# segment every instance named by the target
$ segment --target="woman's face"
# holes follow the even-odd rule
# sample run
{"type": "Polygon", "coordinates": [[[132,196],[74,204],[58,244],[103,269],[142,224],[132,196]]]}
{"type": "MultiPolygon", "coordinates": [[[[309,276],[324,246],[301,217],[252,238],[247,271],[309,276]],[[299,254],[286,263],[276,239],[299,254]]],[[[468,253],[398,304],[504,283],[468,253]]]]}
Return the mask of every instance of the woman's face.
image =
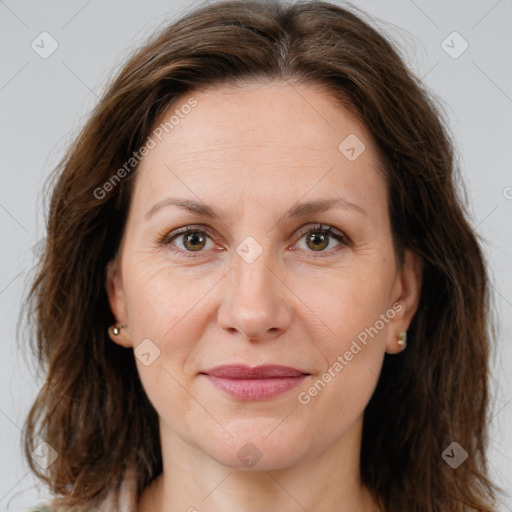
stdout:
{"type": "Polygon", "coordinates": [[[113,313],[128,328],[112,339],[123,346],[135,348],[136,363],[144,389],[160,417],[161,432],[176,442],[231,467],[281,468],[315,457],[342,440],[358,441],[363,412],[376,386],[385,352],[398,353],[397,334],[407,329],[417,307],[421,270],[420,259],[407,251],[404,269],[395,266],[385,181],[378,171],[377,151],[365,128],[330,96],[311,86],[276,83],[246,86],[235,91],[218,87],[195,93],[173,105],[161,122],[175,119],[152,135],[151,146],[139,167],[118,262],[108,268],[108,294],[113,313]],[[237,379],[208,375],[209,370],[222,365],[280,365],[297,369],[302,376],[237,379]],[[317,202],[332,201],[332,205],[316,208],[317,202]],[[188,226],[193,233],[177,233],[188,226]]]}

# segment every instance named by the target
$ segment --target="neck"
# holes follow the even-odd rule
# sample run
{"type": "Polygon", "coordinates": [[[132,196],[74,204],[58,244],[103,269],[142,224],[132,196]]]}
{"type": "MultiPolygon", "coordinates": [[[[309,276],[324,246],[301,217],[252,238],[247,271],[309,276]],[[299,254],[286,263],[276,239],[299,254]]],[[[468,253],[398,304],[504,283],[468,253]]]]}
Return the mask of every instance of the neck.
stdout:
{"type": "Polygon", "coordinates": [[[362,485],[359,474],[359,463],[362,422],[361,418],[329,449],[302,459],[292,466],[275,470],[235,469],[221,464],[203,452],[191,446],[160,422],[163,464],[163,473],[144,491],[139,504],[138,512],[186,511],[191,512],[231,512],[243,510],[247,512],[294,510],[313,512],[329,510],[340,512],[380,512],[379,508],[368,490],[362,485]]]}

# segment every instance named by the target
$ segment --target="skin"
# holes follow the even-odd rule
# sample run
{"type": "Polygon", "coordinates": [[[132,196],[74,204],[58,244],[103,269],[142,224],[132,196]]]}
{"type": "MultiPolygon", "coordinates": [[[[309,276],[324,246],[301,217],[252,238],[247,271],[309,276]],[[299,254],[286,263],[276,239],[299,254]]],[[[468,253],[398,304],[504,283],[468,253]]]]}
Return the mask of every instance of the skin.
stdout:
{"type": "MultiPolygon", "coordinates": [[[[407,329],[419,304],[422,264],[419,256],[406,250],[404,268],[397,268],[392,243],[386,184],[378,168],[377,151],[365,127],[323,90],[312,86],[280,82],[249,84],[234,90],[219,86],[192,94],[199,104],[141,160],[119,256],[108,265],[107,288],[111,309],[118,322],[128,326],[111,339],[122,346],[135,348],[148,338],[161,352],[148,367],[136,358],[137,368],[146,393],[158,413],[164,473],[142,493],[138,511],[174,511],[376,511],[380,509],[358,477],[363,412],[375,388],[385,353],[396,354],[403,349],[397,342],[399,333],[407,329]],[[268,400],[244,402],[224,394],[199,373],[215,366],[234,363],[287,365],[311,373],[297,388],[268,400]],[[298,393],[306,391],[348,350],[358,335],[384,315],[389,321],[368,342],[306,405],[298,401],[298,393]],[[366,212],[336,208],[291,219],[285,213],[300,201],[343,197],[366,212]],[[223,212],[221,220],[202,217],[173,205],[162,207],[147,220],[144,215],[158,202],[171,196],[203,201],[223,212]],[[189,225],[210,227],[212,235],[186,246],[182,233],[166,246],[158,245],[159,235],[189,225]],[[350,237],[348,246],[330,236],[319,250],[307,237],[318,222],[350,237]],[[366,149],[352,162],[337,148],[349,134],[356,134],[366,149]],[[235,250],[248,235],[258,243],[263,253],[249,264],[235,250]],[[247,442],[255,445],[249,449],[262,457],[250,468],[236,454],[247,442]],[[387,313],[395,302],[401,305],[391,319],[387,313]]],[[[175,104],[165,117],[187,101],[188,97],[175,104]]]]}

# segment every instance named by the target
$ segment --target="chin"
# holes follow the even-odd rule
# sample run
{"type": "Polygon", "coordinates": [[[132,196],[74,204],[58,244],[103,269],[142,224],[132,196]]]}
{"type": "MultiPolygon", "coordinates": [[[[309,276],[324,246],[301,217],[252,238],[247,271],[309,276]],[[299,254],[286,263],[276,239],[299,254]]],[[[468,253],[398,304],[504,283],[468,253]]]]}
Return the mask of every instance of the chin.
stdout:
{"type": "Polygon", "coordinates": [[[276,425],[275,419],[272,428],[259,429],[245,429],[239,432],[230,430],[234,437],[226,436],[220,439],[215,439],[212,435],[202,437],[206,440],[213,440],[208,446],[202,441],[198,447],[219,463],[233,469],[240,469],[254,471],[264,471],[284,469],[295,464],[305,455],[306,447],[303,436],[291,434],[288,428],[277,433],[277,429],[272,432],[276,425]]]}

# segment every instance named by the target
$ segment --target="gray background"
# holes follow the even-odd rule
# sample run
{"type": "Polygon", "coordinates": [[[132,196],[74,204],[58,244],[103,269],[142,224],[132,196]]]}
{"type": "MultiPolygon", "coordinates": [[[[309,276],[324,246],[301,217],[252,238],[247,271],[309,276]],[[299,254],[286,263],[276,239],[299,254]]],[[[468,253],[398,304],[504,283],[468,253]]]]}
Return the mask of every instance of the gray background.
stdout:
{"type": "MultiPolygon", "coordinates": [[[[2,246],[0,253],[0,315],[3,353],[0,359],[0,510],[25,510],[47,494],[29,472],[21,454],[22,423],[40,384],[27,360],[31,356],[16,342],[16,327],[23,296],[35,258],[34,246],[44,235],[44,216],[41,195],[43,180],[57,163],[94,105],[108,78],[145,38],[192,7],[206,4],[200,1],[129,0],[83,0],[55,1],[0,0],[0,106],[1,110],[0,137],[0,223],[2,246]],[[45,60],[30,46],[33,41],[42,46],[39,35],[46,30],[58,44],[57,50],[45,60]]],[[[471,204],[471,223],[483,238],[492,274],[493,294],[499,328],[492,374],[492,417],[489,454],[493,478],[507,491],[512,491],[512,346],[512,248],[510,222],[512,211],[511,137],[512,133],[512,37],[510,29],[512,18],[512,0],[458,0],[454,1],[398,0],[391,2],[372,0],[352,3],[380,20],[377,25],[398,42],[411,68],[436,95],[449,118],[471,204]],[[456,30],[470,46],[461,54],[465,41],[449,35],[456,30]]],[[[503,499],[499,510],[512,511],[512,497],[503,499]]],[[[46,50],[51,48],[48,36],[43,36],[46,50]]]]}

